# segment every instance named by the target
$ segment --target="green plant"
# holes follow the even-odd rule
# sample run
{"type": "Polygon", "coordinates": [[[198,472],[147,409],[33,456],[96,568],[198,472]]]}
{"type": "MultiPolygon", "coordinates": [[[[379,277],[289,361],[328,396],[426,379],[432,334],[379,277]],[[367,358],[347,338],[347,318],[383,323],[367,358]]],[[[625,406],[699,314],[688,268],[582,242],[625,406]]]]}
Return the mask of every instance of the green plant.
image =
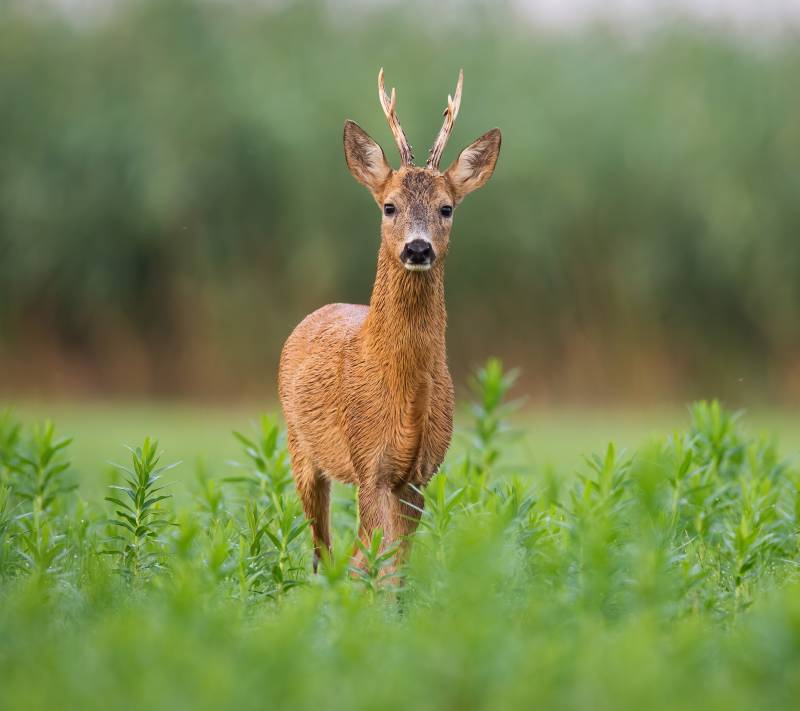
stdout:
{"type": "Polygon", "coordinates": [[[255,440],[234,431],[236,438],[242,445],[250,464],[244,465],[232,461],[235,466],[246,469],[248,474],[244,476],[225,478],[226,482],[245,486],[244,512],[246,525],[239,538],[238,574],[240,594],[245,598],[250,594],[265,595],[279,600],[290,590],[305,582],[305,574],[302,564],[302,553],[298,548],[299,539],[309,525],[303,515],[297,498],[289,493],[292,481],[284,437],[278,424],[265,414],[260,420],[255,440]],[[272,545],[264,546],[266,540],[272,545]]]}
{"type": "Polygon", "coordinates": [[[13,566],[14,553],[11,543],[11,537],[17,518],[12,511],[11,490],[9,486],[5,484],[0,484],[0,579],[10,574],[13,566]]]}
{"type": "Polygon", "coordinates": [[[171,498],[171,494],[160,494],[168,485],[159,483],[163,473],[178,466],[179,462],[159,467],[160,455],[157,442],[145,437],[143,444],[135,449],[128,448],[131,453],[131,467],[114,464],[124,475],[124,485],[110,485],[111,489],[120,494],[104,498],[115,506],[114,515],[107,523],[121,530],[109,537],[110,547],[102,552],[117,558],[119,571],[131,580],[136,581],[163,567],[165,563],[162,547],[159,543],[160,532],[171,523],[167,514],[159,504],[171,498]]]}
{"type": "Polygon", "coordinates": [[[465,487],[454,488],[450,483],[446,472],[439,472],[424,490],[414,489],[424,497],[424,507],[421,512],[419,525],[424,545],[430,538],[441,562],[444,561],[446,535],[451,529],[463,505],[464,496],[466,491],[465,487]]]}
{"type": "Polygon", "coordinates": [[[0,412],[0,484],[8,482],[10,469],[17,456],[17,448],[19,444],[21,431],[21,424],[15,418],[11,409],[6,409],[0,412]]]}
{"type": "Polygon", "coordinates": [[[363,585],[373,599],[381,592],[396,587],[397,581],[391,574],[399,549],[399,543],[383,546],[383,529],[377,528],[373,532],[368,544],[364,543],[360,538],[356,538],[356,546],[362,557],[359,565],[351,567],[352,573],[363,585]]]}
{"type": "Polygon", "coordinates": [[[227,519],[227,503],[224,490],[217,480],[208,476],[202,467],[198,466],[196,473],[196,479],[195,500],[199,509],[210,524],[227,519]]]}
{"type": "Polygon", "coordinates": [[[484,479],[501,456],[502,448],[512,431],[508,423],[508,416],[519,407],[519,402],[508,400],[508,394],[519,375],[518,370],[504,371],[500,359],[490,358],[485,365],[477,369],[470,379],[470,388],[472,399],[469,409],[472,416],[472,425],[467,434],[470,444],[470,462],[477,477],[484,479]]]}
{"type": "Polygon", "coordinates": [[[269,586],[265,593],[276,598],[281,598],[285,593],[304,582],[305,574],[301,555],[293,544],[309,528],[309,523],[305,518],[296,499],[274,495],[273,501],[274,516],[264,532],[274,547],[275,560],[268,569],[269,575],[268,580],[269,586]]]}
{"type": "Polygon", "coordinates": [[[282,496],[292,484],[291,469],[282,431],[276,421],[267,415],[263,415],[257,424],[252,425],[256,433],[253,439],[238,432],[232,433],[242,445],[248,463],[230,462],[234,466],[246,470],[246,474],[236,477],[227,477],[224,481],[247,484],[257,492],[262,501],[266,501],[274,495],[282,496]]]}
{"type": "Polygon", "coordinates": [[[70,468],[70,463],[62,455],[73,439],[65,437],[56,438],[54,426],[50,421],[34,427],[30,439],[19,447],[7,465],[10,471],[10,483],[15,496],[24,502],[29,510],[39,516],[50,509],[58,496],[74,490],[77,485],[65,483],[63,474],[70,468]]]}
{"type": "Polygon", "coordinates": [[[10,490],[14,500],[18,503],[13,538],[16,543],[16,552],[25,568],[33,574],[41,583],[61,571],[61,563],[67,552],[65,535],[63,531],[65,515],[59,504],[64,495],[75,490],[76,486],[65,481],[65,474],[71,465],[64,452],[71,442],[71,438],[57,438],[52,422],[34,426],[29,437],[23,440],[18,424],[6,429],[6,465],[10,490]],[[14,451],[8,450],[14,445],[14,451]]]}

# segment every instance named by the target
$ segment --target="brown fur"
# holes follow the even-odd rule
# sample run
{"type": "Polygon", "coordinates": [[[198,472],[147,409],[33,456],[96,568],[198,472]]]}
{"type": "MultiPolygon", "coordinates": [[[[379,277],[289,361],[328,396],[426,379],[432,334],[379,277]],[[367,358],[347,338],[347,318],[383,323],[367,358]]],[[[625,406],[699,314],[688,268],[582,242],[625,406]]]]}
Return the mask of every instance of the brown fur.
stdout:
{"type": "Polygon", "coordinates": [[[414,488],[424,487],[442,463],[452,435],[454,395],[445,352],[446,318],[443,275],[452,219],[440,216],[441,205],[456,205],[467,193],[483,184],[493,172],[500,145],[500,130],[490,131],[465,150],[445,173],[406,165],[392,172],[380,147],[354,122],[345,123],[345,155],[353,176],[369,188],[379,206],[389,201],[396,206],[396,214],[383,217],[376,278],[369,305],[331,304],[311,313],[294,329],[282,351],[279,373],[279,394],[288,429],[288,445],[298,492],[312,527],[316,561],[323,549],[330,549],[329,510],[331,479],[358,486],[359,536],[367,541],[375,528],[382,527],[386,544],[403,539],[415,530],[424,501],[414,488]],[[410,235],[425,234],[437,255],[429,271],[407,271],[399,257],[410,235]]]}

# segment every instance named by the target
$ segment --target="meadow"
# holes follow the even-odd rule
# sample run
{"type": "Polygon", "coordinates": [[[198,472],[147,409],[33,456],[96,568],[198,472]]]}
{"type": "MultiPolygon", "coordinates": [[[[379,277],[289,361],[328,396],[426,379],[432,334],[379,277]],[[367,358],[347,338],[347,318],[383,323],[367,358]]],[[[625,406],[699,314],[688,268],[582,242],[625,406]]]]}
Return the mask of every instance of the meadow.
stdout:
{"type": "Polygon", "coordinates": [[[791,453],[797,446],[795,419],[767,413],[735,414],[715,402],[697,402],[686,410],[602,415],[520,411],[513,401],[513,376],[491,360],[472,377],[470,406],[458,417],[458,433],[444,467],[425,491],[426,511],[401,577],[383,575],[395,552],[376,537],[366,548],[366,570],[349,568],[357,522],[352,489],[338,488],[334,498],[334,557],[312,576],[309,534],[294,492],[279,419],[265,415],[250,427],[245,410],[53,405],[58,427],[35,422],[41,407],[31,403],[0,416],[0,708],[8,708],[458,708],[661,708],[745,709],[792,706],[800,690],[800,551],[798,537],[800,468],[791,453]],[[779,447],[773,432],[796,433],[779,447]]]}

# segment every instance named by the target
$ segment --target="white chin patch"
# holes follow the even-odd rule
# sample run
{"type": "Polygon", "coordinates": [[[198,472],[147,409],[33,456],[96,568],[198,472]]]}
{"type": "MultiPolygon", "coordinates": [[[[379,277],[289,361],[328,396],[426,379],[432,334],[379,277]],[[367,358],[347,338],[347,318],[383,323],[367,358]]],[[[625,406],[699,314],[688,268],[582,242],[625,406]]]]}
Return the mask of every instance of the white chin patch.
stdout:
{"type": "Polygon", "coordinates": [[[428,270],[432,267],[430,263],[424,264],[420,264],[404,263],[405,268],[410,271],[422,272],[428,270]]]}

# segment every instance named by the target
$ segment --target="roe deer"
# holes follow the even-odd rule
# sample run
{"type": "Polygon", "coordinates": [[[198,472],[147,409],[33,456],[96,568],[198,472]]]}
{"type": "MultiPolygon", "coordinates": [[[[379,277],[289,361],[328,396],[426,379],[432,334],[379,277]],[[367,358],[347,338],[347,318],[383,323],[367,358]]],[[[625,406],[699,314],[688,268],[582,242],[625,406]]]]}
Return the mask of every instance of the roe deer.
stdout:
{"type": "Polygon", "coordinates": [[[287,425],[288,445],[296,486],[313,533],[315,572],[324,546],[330,552],[329,505],[331,479],[357,485],[360,539],[367,542],[375,528],[383,529],[385,543],[403,540],[416,529],[424,503],[418,489],[426,485],[441,464],[452,436],[454,394],[445,354],[446,318],[443,275],[454,209],[466,195],[486,183],[494,171],[501,144],[500,129],[492,129],[462,151],[446,172],[439,171],[439,162],[459,110],[464,72],[460,73],[454,98],[449,96],[444,121],[424,168],[413,166],[413,153],[395,113],[396,93],[385,94],[382,68],[378,78],[378,96],[401,156],[401,168],[392,170],[381,147],[352,120],[344,124],[344,152],[351,175],[368,188],[383,213],[376,276],[369,306],[330,303],[309,315],[295,328],[283,347],[279,371],[279,394],[287,425]]]}

